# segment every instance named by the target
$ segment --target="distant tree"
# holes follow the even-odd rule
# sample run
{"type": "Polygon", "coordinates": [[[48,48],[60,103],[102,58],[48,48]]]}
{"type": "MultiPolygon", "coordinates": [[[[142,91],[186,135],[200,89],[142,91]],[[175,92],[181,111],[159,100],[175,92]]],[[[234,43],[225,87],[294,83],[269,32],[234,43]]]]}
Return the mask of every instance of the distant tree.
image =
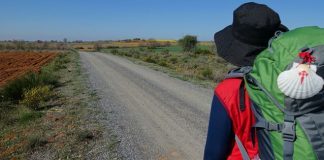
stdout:
{"type": "Polygon", "coordinates": [[[187,35],[182,38],[178,40],[179,45],[183,48],[183,51],[188,52],[193,52],[195,49],[198,42],[197,37],[198,36],[189,35],[187,35]]]}
{"type": "Polygon", "coordinates": [[[64,38],[63,41],[65,44],[68,42],[67,38],[64,38]]]}

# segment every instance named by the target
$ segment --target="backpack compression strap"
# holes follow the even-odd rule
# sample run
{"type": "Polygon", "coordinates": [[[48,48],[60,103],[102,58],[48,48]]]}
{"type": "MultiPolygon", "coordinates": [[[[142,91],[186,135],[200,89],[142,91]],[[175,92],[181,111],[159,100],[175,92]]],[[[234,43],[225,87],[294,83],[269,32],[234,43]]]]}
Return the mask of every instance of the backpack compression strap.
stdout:
{"type": "Polygon", "coordinates": [[[244,160],[250,160],[249,156],[243,144],[240,139],[239,139],[237,135],[235,135],[235,140],[237,144],[243,159],[244,160]]]}

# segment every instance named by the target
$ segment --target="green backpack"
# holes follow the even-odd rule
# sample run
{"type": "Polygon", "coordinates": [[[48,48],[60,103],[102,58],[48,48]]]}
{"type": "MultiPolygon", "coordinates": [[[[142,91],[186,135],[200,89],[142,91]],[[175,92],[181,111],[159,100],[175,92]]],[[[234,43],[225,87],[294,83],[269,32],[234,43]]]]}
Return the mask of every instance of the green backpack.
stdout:
{"type": "Polygon", "coordinates": [[[255,125],[258,140],[261,159],[276,159],[280,160],[299,159],[303,160],[324,159],[324,92],[322,83],[324,75],[324,29],[317,27],[303,27],[288,32],[277,34],[270,42],[268,48],[260,53],[256,58],[251,72],[245,75],[244,79],[246,88],[250,97],[253,102],[252,107],[257,121],[255,125]]]}

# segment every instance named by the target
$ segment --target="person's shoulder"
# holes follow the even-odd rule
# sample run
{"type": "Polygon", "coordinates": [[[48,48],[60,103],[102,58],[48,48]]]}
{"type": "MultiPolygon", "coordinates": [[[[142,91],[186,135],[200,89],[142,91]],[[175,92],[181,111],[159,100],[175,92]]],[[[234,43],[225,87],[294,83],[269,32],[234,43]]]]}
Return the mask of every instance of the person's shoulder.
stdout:
{"type": "Polygon", "coordinates": [[[238,95],[239,93],[239,89],[241,84],[243,80],[242,78],[228,78],[230,79],[225,79],[218,84],[215,89],[214,92],[215,95],[222,99],[228,99],[233,97],[237,97],[234,95],[238,95]]]}

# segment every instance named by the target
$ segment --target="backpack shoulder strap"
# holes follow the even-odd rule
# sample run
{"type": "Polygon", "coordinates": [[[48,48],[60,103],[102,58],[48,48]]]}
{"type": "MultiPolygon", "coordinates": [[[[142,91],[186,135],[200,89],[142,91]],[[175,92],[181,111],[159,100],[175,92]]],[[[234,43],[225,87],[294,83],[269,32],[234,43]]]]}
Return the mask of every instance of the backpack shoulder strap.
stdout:
{"type": "Polygon", "coordinates": [[[252,66],[246,66],[238,68],[237,68],[230,71],[228,73],[225,77],[225,79],[234,78],[244,78],[246,74],[250,73],[252,69],[252,66]]]}
{"type": "MultiPolygon", "coordinates": [[[[228,73],[225,77],[225,79],[238,78],[242,78],[242,80],[245,76],[246,75],[252,70],[252,67],[250,66],[246,66],[242,67],[239,68],[235,69],[234,69],[228,72],[228,73]]],[[[240,85],[239,92],[239,97],[240,101],[239,106],[241,111],[244,111],[245,109],[245,92],[244,88],[245,84],[244,85],[244,81],[243,79],[240,85]]]]}

